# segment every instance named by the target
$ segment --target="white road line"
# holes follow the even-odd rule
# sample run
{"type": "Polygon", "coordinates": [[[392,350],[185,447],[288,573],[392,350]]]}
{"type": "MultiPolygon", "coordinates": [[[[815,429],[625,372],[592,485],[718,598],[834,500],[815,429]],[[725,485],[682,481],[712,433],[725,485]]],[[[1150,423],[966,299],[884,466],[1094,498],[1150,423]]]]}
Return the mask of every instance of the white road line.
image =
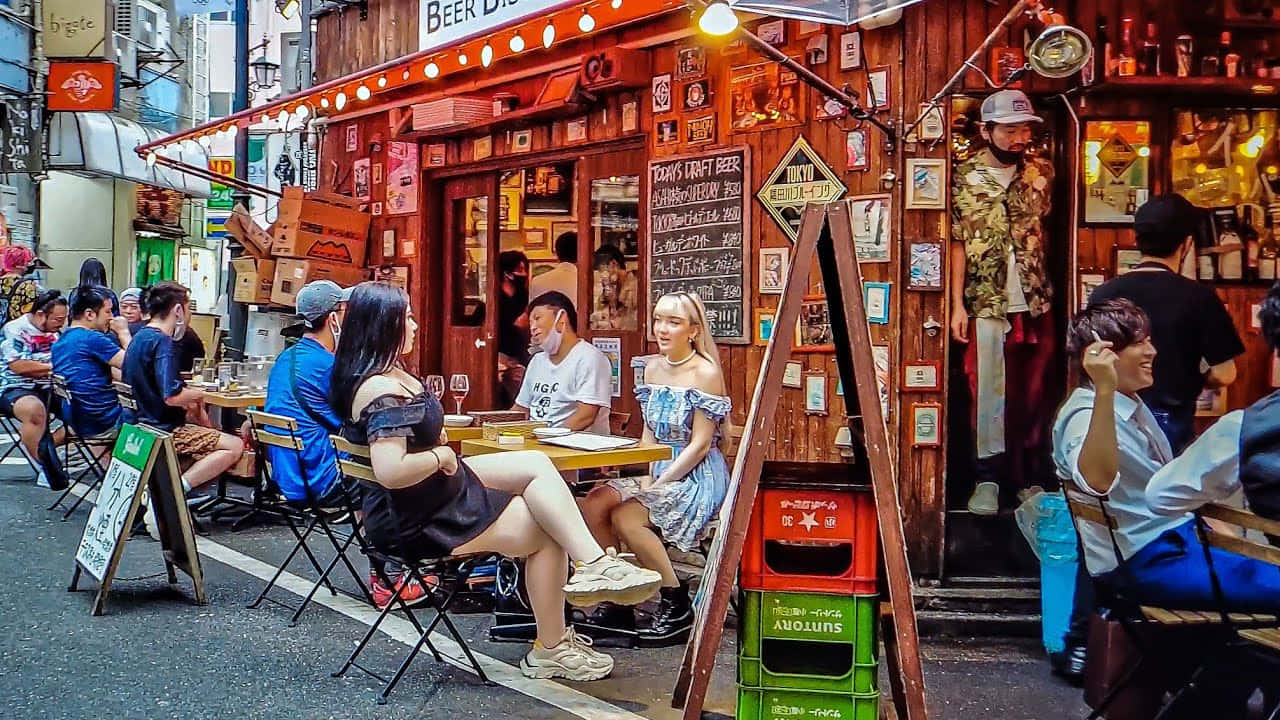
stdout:
{"type": "MultiPolygon", "coordinates": [[[[647,718],[565,685],[551,681],[525,678],[517,667],[482,653],[472,647],[472,652],[490,680],[586,720],[647,720],[647,718]]],[[[266,582],[275,572],[276,567],[202,536],[197,538],[197,550],[204,556],[266,582]]],[[[312,601],[370,627],[376,619],[379,612],[365,603],[343,594],[332,596],[322,589],[312,601]]],[[[409,621],[396,615],[389,615],[378,628],[380,632],[407,646],[415,644],[420,636],[409,621]]],[[[475,674],[458,645],[448,636],[433,631],[430,639],[448,663],[468,672],[475,674]]],[[[313,582],[285,571],[276,582],[277,587],[301,597],[310,591],[313,582]]],[[[433,662],[430,652],[424,648],[414,663],[433,662]]],[[[77,486],[73,492],[78,495],[83,494],[83,486],[77,486]]],[[[395,670],[390,667],[386,669],[388,675],[395,670]]],[[[335,658],[335,669],[341,660],[335,658]]],[[[424,611],[424,616],[428,619],[432,616],[424,611]]]]}

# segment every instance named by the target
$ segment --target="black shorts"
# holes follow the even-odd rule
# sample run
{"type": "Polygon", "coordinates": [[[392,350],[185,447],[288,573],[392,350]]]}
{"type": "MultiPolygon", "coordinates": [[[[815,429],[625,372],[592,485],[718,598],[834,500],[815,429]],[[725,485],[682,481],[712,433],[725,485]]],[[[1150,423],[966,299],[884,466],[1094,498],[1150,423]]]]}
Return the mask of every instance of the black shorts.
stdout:
{"type": "Polygon", "coordinates": [[[363,500],[363,488],[357,480],[340,475],[327,492],[316,501],[316,507],[325,508],[348,508],[361,509],[363,500]]]}
{"type": "Polygon", "coordinates": [[[31,396],[38,398],[43,404],[47,404],[47,399],[46,395],[34,389],[26,388],[11,388],[0,393],[0,413],[10,417],[15,417],[14,412],[14,406],[22,397],[31,396]]]}

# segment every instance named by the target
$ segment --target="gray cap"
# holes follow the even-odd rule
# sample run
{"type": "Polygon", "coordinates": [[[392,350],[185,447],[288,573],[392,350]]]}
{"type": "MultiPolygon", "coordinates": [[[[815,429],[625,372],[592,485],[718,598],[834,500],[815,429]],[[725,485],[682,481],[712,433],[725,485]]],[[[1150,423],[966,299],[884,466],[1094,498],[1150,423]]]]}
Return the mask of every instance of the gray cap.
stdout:
{"type": "Polygon", "coordinates": [[[981,108],[981,119],[982,123],[1013,124],[1032,122],[1042,122],[1041,118],[1034,113],[1034,108],[1026,94],[1018,90],[1006,89],[992,94],[983,101],[981,108]]]}
{"type": "Polygon", "coordinates": [[[121,303],[131,299],[136,302],[140,302],[142,292],[141,288],[135,287],[130,287],[120,293],[118,299],[121,303]]]}
{"type": "Polygon", "coordinates": [[[343,289],[333,281],[327,280],[318,280],[305,284],[296,295],[295,302],[297,313],[309,322],[313,322],[322,318],[332,312],[342,299],[343,289]]]}

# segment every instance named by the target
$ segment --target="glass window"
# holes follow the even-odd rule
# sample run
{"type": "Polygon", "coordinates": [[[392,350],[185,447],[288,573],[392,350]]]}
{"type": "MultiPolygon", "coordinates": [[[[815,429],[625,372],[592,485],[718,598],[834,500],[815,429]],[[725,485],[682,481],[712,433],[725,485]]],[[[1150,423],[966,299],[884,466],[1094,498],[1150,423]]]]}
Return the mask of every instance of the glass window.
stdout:
{"type": "Polygon", "coordinates": [[[232,110],[233,93],[221,92],[210,92],[208,96],[208,118],[213,119],[225,117],[231,114],[232,110]]]}
{"type": "Polygon", "coordinates": [[[455,295],[452,313],[454,325],[482,326],[484,321],[486,292],[488,273],[488,198],[483,196],[460,198],[453,201],[454,237],[455,246],[462,249],[461,261],[455,266],[453,279],[455,295]]]}
{"type": "Polygon", "coordinates": [[[228,22],[232,20],[230,11],[222,11],[218,12],[213,12],[209,14],[209,21],[228,22]]]}
{"type": "Polygon", "coordinates": [[[592,310],[589,325],[592,330],[636,330],[638,326],[639,279],[639,251],[638,244],[640,177],[634,175],[594,179],[591,183],[591,229],[593,240],[592,310]]]}

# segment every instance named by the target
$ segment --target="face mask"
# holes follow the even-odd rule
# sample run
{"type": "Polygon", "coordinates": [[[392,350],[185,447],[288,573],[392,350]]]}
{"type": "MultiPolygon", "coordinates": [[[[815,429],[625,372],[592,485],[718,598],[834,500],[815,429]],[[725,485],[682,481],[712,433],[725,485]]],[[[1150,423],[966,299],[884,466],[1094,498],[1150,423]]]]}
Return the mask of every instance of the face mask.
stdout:
{"type": "Polygon", "coordinates": [[[1000,149],[993,141],[988,147],[995,158],[1003,164],[1008,165],[1016,164],[1022,157],[1025,151],[1015,151],[1000,149]]]}
{"type": "Polygon", "coordinates": [[[341,333],[340,324],[334,320],[330,325],[330,329],[333,336],[336,344],[340,337],[341,333]]]}
{"type": "Polygon", "coordinates": [[[558,310],[553,321],[552,327],[547,333],[541,344],[536,344],[530,348],[535,353],[540,351],[545,352],[549,355],[553,355],[557,352],[561,345],[563,340],[563,332],[559,330],[555,327],[564,311],[558,310]]]}
{"type": "Polygon", "coordinates": [[[186,331],[186,327],[185,317],[179,313],[172,338],[175,342],[181,340],[186,331]]]}

